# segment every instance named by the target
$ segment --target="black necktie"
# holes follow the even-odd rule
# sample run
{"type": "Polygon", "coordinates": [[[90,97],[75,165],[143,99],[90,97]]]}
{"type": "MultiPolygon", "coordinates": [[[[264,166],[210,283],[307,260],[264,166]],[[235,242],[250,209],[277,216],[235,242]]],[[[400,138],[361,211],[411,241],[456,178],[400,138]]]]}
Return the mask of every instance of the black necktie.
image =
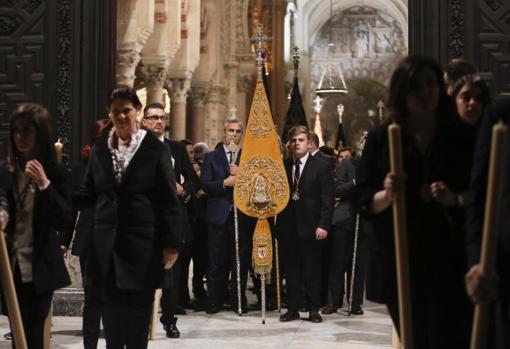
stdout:
{"type": "Polygon", "coordinates": [[[294,184],[298,184],[296,183],[299,179],[300,175],[300,168],[301,162],[298,158],[298,160],[296,160],[294,164],[295,168],[294,175],[294,184]]]}
{"type": "Polygon", "coordinates": [[[231,151],[228,152],[229,156],[229,165],[233,164],[234,158],[234,153],[231,151]]]}

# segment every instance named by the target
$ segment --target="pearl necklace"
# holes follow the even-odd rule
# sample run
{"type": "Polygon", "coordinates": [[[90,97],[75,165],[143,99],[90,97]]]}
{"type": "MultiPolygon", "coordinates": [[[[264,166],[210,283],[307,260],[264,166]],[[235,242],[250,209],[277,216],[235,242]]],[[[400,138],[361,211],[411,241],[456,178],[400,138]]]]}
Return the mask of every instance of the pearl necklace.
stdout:
{"type": "Polygon", "coordinates": [[[118,183],[120,183],[127,168],[131,160],[138,148],[139,144],[145,133],[140,130],[132,134],[130,139],[129,144],[125,149],[121,150],[118,149],[118,141],[119,143],[118,135],[115,134],[115,128],[112,128],[109,133],[108,142],[108,147],[111,153],[114,175],[118,183]],[[113,147],[114,137],[117,137],[117,148],[113,147]]]}

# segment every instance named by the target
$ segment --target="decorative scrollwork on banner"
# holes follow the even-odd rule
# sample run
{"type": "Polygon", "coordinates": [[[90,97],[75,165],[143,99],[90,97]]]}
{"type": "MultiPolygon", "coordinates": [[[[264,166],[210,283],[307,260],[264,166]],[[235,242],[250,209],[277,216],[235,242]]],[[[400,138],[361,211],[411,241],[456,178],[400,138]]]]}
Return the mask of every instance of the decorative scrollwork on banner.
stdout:
{"type": "Polygon", "coordinates": [[[247,207],[253,213],[262,216],[268,216],[273,213],[279,201],[284,201],[288,196],[288,187],[285,176],[279,168],[277,163],[269,157],[253,157],[246,165],[243,171],[239,173],[239,177],[236,181],[236,185],[238,189],[239,198],[247,203],[247,207]]]}
{"type": "Polygon", "coordinates": [[[268,112],[269,105],[265,92],[264,94],[263,85],[257,87],[252,106],[252,112],[251,116],[253,119],[249,126],[249,131],[256,137],[266,137],[270,133],[272,126],[269,119],[266,116],[268,112]]]}

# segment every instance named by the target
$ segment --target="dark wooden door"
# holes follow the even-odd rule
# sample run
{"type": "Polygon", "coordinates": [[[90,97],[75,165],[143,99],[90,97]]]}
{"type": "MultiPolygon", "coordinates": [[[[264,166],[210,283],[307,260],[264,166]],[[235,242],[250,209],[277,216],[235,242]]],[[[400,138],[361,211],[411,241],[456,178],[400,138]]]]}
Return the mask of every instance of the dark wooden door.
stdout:
{"type": "Polygon", "coordinates": [[[115,76],[115,51],[116,1],[90,0],[0,0],[0,156],[3,157],[8,133],[8,118],[13,109],[22,102],[36,102],[47,106],[55,121],[56,136],[64,142],[67,165],[77,159],[80,146],[86,141],[90,124],[96,119],[104,116],[104,109],[109,90],[113,87],[115,76]]]}
{"type": "Polygon", "coordinates": [[[409,0],[409,45],[411,53],[427,53],[435,57],[443,65],[453,58],[462,57],[474,63],[480,70],[482,76],[488,83],[494,96],[501,94],[510,94],[510,0],[409,0]]]}

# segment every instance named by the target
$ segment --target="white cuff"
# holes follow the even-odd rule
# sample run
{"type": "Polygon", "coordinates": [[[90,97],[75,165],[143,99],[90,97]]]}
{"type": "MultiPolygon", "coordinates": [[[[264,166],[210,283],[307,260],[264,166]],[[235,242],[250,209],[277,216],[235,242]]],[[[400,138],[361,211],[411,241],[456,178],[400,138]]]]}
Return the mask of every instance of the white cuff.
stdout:
{"type": "Polygon", "coordinates": [[[41,186],[38,186],[40,191],[43,191],[48,188],[51,183],[50,180],[46,180],[48,181],[44,184],[46,185],[41,186]]]}

